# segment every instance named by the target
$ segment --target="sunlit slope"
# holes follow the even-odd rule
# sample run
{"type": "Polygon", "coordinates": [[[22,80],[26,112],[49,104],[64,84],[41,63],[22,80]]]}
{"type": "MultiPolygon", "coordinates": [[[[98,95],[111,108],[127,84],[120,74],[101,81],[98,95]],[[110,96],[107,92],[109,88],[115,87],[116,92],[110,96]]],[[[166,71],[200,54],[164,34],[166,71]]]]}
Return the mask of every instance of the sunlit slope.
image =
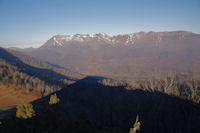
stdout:
{"type": "Polygon", "coordinates": [[[8,84],[6,85],[2,83],[0,83],[0,109],[2,109],[12,107],[19,104],[23,101],[25,101],[30,102],[35,100],[41,98],[41,94],[39,92],[35,91],[34,90],[30,92],[25,88],[20,85],[8,84]]]}

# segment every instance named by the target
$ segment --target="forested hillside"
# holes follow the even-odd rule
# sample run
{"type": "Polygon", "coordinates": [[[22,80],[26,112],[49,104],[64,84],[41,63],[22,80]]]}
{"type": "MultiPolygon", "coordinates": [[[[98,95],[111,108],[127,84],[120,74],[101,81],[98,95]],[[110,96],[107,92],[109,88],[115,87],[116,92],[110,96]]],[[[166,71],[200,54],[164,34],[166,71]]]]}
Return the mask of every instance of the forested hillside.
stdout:
{"type": "MultiPolygon", "coordinates": [[[[40,96],[44,96],[62,88],[63,87],[72,83],[81,78],[82,76],[81,74],[75,73],[65,69],[61,69],[53,67],[45,63],[15,51],[6,49],[0,48],[0,84],[5,85],[4,87],[9,86],[16,86],[12,89],[10,90],[16,91],[15,89],[22,91],[22,89],[24,93],[38,92],[40,96]]],[[[4,92],[1,92],[2,96],[4,92]]],[[[9,103],[8,106],[10,106],[9,103]]]]}

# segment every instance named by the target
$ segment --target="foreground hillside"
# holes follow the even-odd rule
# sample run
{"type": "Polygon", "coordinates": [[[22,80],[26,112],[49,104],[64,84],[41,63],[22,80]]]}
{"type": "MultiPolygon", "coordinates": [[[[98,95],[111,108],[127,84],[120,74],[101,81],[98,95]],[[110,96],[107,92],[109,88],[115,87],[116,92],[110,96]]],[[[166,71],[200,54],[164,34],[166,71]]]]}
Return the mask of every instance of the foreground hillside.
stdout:
{"type": "Polygon", "coordinates": [[[196,72],[200,72],[200,35],[193,33],[185,31],[173,31],[171,32],[142,32],[130,34],[111,36],[104,33],[101,33],[93,35],[84,34],[68,35],[58,35],[54,36],[50,39],[43,45],[39,48],[33,49],[28,49],[20,50],[25,53],[45,61],[49,61],[56,64],[70,68],[72,70],[87,74],[88,75],[100,75],[112,77],[117,77],[123,79],[125,78],[130,79],[137,77],[141,77],[143,78],[149,76],[150,72],[155,71],[164,71],[175,70],[183,73],[189,69],[191,69],[196,72]]]}
{"type": "Polygon", "coordinates": [[[130,128],[134,122],[137,115],[139,116],[139,120],[141,123],[141,133],[153,133],[157,132],[162,133],[200,133],[200,105],[193,103],[190,101],[184,100],[155,91],[151,92],[142,90],[128,90],[123,86],[105,86],[100,83],[104,78],[102,77],[87,77],[56,92],[58,98],[60,99],[58,103],[53,105],[49,104],[50,95],[34,102],[33,103],[33,107],[36,112],[36,116],[26,120],[20,119],[15,117],[15,109],[11,111],[12,117],[1,120],[3,124],[1,125],[0,130],[5,133],[13,131],[20,132],[26,132],[39,133],[45,132],[60,133],[64,132],[73,133],[78,133],[82,132],[87,133],[109,133],[113,132],[122,133],[128,133],[130,128]]]}

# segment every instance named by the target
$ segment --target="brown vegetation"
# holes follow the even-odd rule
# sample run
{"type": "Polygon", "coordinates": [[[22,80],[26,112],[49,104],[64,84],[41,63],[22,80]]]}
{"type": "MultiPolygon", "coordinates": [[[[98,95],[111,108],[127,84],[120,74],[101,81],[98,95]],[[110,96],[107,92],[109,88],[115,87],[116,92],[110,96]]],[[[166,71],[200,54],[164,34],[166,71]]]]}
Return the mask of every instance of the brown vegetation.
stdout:
{"type": "Polygon", "coordinates": [[[0,108],[2,108],[0,109],[13,107],[21,103],[21,101],[26,101],[30,102],[38,99],[41,98],[41,94],[38,92],[34,90],[32,90],[31,92],[26,90],[29,90],[27,89],[23,86],[14,84],[8,84],[10,83],[3,84],[4,83],[0,82],[0,108]]]}

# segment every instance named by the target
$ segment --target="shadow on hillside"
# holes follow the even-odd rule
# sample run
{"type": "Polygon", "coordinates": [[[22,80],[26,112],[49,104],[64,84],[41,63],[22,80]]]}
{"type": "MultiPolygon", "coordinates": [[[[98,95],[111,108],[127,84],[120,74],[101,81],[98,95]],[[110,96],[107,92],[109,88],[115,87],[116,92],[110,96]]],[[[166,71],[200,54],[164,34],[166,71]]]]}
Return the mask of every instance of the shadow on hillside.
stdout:
{"type": "Polygon", "coordinates": [[[55,72],[53,70],[40,68],[34,67],[27,64],[26,64],[19,59],[15,56],[14,56],[2,48],[0,48],[0,58],[4,59],[5,60],[9,63],[13,65],[18,67],[18,71],[28,74],[28,75],[36,77],[43,81],[47,82],[47,84],[51,85],[55,85],[55,84],[61,87],[65,85],[63,81],[60,80],[63,79],[69,80],[73,81],[76,81],[76,79],[70,78],[68,77],[55,72]]]}
{"type": "MultiPolygon", "coordinates": [[[[110,87],[101,85],[98,81],[103,79],[103,77],[87,77],[81,80],[80,80],[73,84],[68,86],[61,90],[57,92],[57,96],[61,99],[58,105],[57,112],[61,112],[60,120],[58,120],[58,123],[66,122],[67,123],[71,123],[75,120],[80,120],[81,117],[89,121],[91,127],[94,127],[98,130],[102,130],[106,127],[113,129],[118,128],[124,132],[128,132],[129,129],[134,123],[136,116],[139,115],[139,120],[141,123],[141,132],[149,133],[153,133],[157,132],[162,133],[186,133],[191,132],[193,133],[200,132],[200,105],[191,102],[186,100],[181,99],[158,92],[151,92],[140,90],[126,90],[123,86],[115,87],[110,87]]],[[[49,100],[49,96],[42,99],[35,101],[34,104],[36,110],[41,118],[49,117],[46,110],[47,110],[53,106],[48,104],[49,100]]],[[[64,126],[67,127],[67,124],[64,126]]]]}

